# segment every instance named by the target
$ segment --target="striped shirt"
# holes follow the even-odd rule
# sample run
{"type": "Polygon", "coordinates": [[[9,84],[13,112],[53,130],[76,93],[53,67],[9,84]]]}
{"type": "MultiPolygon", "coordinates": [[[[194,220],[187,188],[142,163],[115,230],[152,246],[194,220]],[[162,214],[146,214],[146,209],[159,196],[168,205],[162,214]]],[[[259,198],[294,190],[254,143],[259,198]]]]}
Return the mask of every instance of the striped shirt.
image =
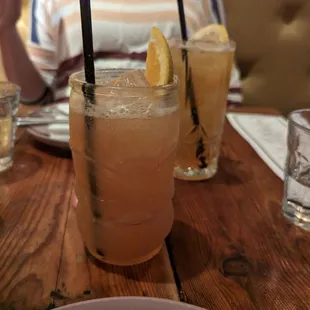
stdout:
{"type": "MultiPolygon", "coordinates": [[[[181,38],[177,4],[176,0],[91,0],[93,24],[94,58],[96,68],[144,68],[150,30],[152,26],[158,27],[167,38],[181,38]]],[[[80,70],[83,66],[83,48],[82,43],[79,0],[32,0],[31,7],[31,26],[30,37],[28,41],[28,51],[31,59],[48,85],[54,91],[54,98],[56,102],[67,100],[69,96],[68,77],[74,72],[80,70]]],[[[220,0],[183,0],[189,36],[209,23],[225,23],[223,6],[220,0]]],[[[238,72],[233,72],[231,86],[235,89],[239,87],[239,77],[238,72]]]]}

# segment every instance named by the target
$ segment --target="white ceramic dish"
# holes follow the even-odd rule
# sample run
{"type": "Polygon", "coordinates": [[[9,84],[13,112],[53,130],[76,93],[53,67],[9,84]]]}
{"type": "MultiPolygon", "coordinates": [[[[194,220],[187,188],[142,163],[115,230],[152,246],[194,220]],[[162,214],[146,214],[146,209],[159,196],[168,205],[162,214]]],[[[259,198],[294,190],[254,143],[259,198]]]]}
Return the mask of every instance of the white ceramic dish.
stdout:
{"type": "Polygon", "coordinates": [[[154,298],[140,297],[117,297],[111,298],[97,299],[73,304],[58,308],[56,309],[63,310],[204,310],[201,308],[184,303],[169,300],[165,299],[154,298]]]}
{"type": "MultiPolygon", "coordinates": [[[[65,149],[69,149],[69,123],[65,124],[54,124],[48,125],[32,126],[27,128],[28,133],[35,139],[40,142],[48,145],[65,149]]],[[[38,117],[43,116],[55,116],[62,119],[67,119],[69,122],[69,108],[68,103],[63,103],[59,104],[56,104],[49,106],[43,108],[30,115],[38,117]]]]}

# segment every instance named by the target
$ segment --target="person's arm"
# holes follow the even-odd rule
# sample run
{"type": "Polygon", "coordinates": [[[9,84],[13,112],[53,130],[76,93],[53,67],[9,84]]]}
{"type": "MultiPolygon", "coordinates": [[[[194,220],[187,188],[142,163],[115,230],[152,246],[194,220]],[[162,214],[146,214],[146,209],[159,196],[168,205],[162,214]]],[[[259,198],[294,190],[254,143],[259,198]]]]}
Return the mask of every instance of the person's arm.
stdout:
{"type": "Polygon", "coordinates": [[[8,80],[20,86],[21,88],[21,96],[24,100],[33,102],[40,98],[44,93],[47,86],[41,75],[35,67],[30,58],[15,26],[5,29],[0,36],[1,55],[2,53],[3,64],[8,80]]]}
{"type": "Polygon", "coordinates": [[[20,0],[0,0],[0,46],[5,70],[9,80],[21,86],[21,99],[23,103],[30,104],[40,104],[44,105],[53,101],[53,87],[56,74],[58,69],[57,46],[57,25],[52,24],[52,16],[55,12],[55,0],[33,0],[29,2],[30,8],[29,39],[27,43],[27,51],[17,30],[16,25],[20,15],[21,5],[20,0]]]}

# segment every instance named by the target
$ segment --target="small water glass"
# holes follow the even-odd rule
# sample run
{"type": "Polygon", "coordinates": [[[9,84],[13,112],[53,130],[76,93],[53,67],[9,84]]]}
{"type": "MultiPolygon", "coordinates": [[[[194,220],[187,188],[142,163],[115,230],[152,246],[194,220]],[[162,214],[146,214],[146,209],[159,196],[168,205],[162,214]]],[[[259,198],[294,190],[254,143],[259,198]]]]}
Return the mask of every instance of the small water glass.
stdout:
{"type": "Polygon", "coordinates": [[[11,167],[13,163],[13,154],[15,138],[16,128],[16,115],[18,110],[20,94],[20,87],[16,85],[9,82],[0,82],[0,172],[4,171],[11,167]]]}
{"type": "Polygon", "coordinates": [[[288,120],[287,156],[285,171],[285,179],[283,205],[283,213],[285,218],[306,230],[310,230],[310,109],[299,110],[294,111],[289,115],[288,120]]]}

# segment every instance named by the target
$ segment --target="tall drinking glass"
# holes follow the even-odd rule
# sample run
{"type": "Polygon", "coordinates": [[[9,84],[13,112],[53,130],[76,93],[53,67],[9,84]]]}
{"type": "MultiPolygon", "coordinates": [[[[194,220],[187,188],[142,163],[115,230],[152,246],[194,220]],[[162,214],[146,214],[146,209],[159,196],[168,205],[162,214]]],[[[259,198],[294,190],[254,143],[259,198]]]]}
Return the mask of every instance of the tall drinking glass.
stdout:
{"type": "Polygon", "coordinates": [[[16,126],[16,114],[18,110],[20,93],[20,87],[16,85],[9,82],[0,82],[0,172],[6,170],[12,166],[13,162],[13,154],[15,138],[16,126]]]}
{"type": "Polygon", "coordinates": [[[227,102],[227,98],[230,78],[232,68],[235,46],[234,42],[222,43],[191,41],[171,40],[169,43],[171,49],[175,71],[179,78],[180,84],[180,144],[178,148],[174,173],[176,178],[188,180],[202,180],[210,178],[216,174],[217,170],[220,145],[227,102]]]}
{"type": "Polygon", "coordinates": [[[306,109],[304,110],[298,110],[291,113],[288,118],[288,132],[287,147],[288,146],[285,174],[285,182],[283,204],[283,213],[286,218],[298,226],[310,231],[310,109],[306,109]]]}
{"type": "Polygon", "coordinates": [[[72,75],[70,79],[71,90],[70,105],[70,145],[72,150],[76,179],[75,188],[78,199],[77,214],[78,225],[88,251],[99,260],[116,265],[131,265],[143,262],[151,258],[159,252],[167,235],[171,229],[173,221],[173,210],[172,199],[174,190],[173,177],[173,169],[179,132],[177,77],[171,85],[155,87],[147,85],[142,71],[130,72],[126,70],[97,70],[96,75],[96,86],[84,83],[84,73],[80,72],[72,75]],[[93,90],[93,96],[89,90],[93,90]]]}

